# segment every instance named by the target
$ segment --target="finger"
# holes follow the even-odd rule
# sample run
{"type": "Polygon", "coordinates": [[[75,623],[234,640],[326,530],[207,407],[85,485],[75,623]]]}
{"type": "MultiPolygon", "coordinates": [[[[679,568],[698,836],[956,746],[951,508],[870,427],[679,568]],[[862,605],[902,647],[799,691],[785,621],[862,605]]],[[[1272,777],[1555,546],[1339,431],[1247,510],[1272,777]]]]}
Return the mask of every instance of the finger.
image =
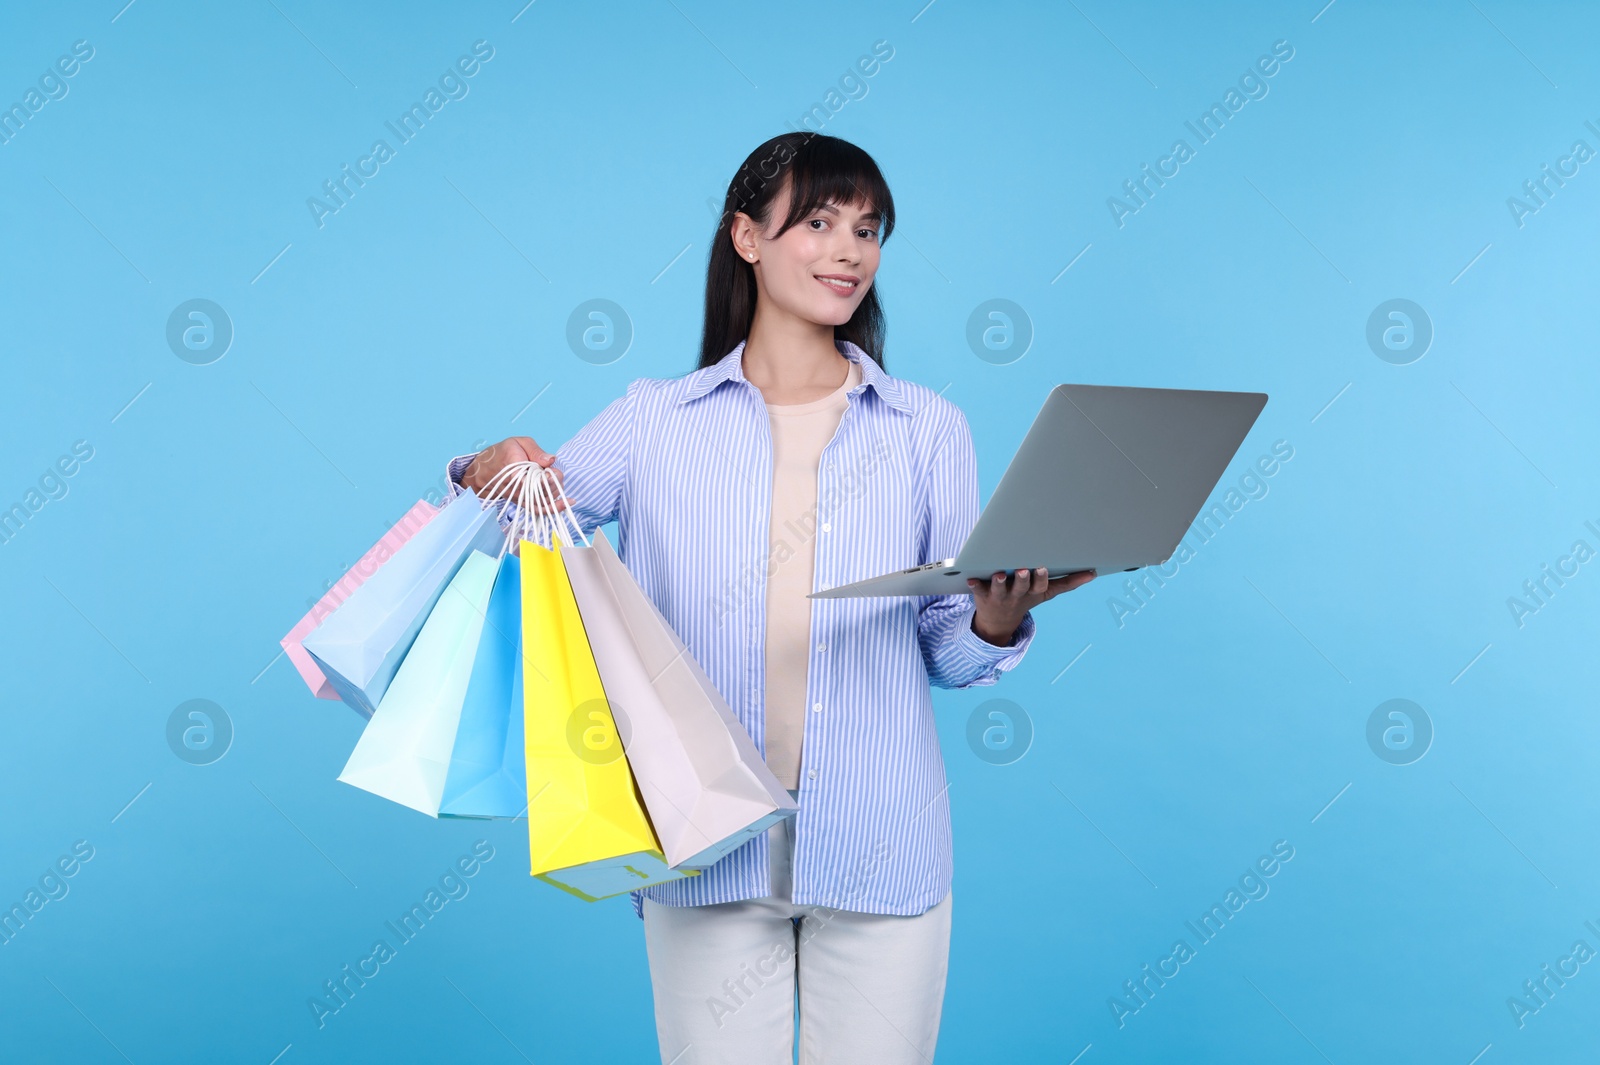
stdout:
{"type": "Polygon", "coordinates": [[[1092,569],[1074,571],[1055,577],[1049,579],[1053,582],[1060,581],[1076,580],[1080,579],[1087,580],[1092,579],[1097,575],[1097,571],[1092,569]]]}
{"type": "Polygon", "coordinates": [[[1048,597],[1050,592],[1047,567],[1040,567],[1031,571],[1030,597],[1036,602],[1042,602],[1048,597]]]}
{"type": "Polygon", "coordinates": [[[1084,570],[1069,573],[1049,580],[1049,598],[1081,587],[1094,579],[1097,574],[1096,570],[1084,570]]]}

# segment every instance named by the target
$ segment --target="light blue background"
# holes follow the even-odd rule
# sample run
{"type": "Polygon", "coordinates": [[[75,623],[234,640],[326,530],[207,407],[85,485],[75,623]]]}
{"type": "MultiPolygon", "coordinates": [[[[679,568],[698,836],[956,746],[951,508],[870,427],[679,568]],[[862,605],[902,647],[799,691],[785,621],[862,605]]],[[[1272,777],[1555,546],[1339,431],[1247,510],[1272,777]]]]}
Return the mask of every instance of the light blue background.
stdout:
{"type": "Polygon", "coordinates": [[[1519,1029],[1505,1001],[1600,923],[1595,643],[1600,563],[1589,563],[1519,628],[1505,602],[1581,538],[1599,548],[1594,291],[1600,160],[1589,163],[1519,228],[1505,201],[1600,123],[1595,11],[1582,3],[1290,4],[814,4],[779,12],[734,3],[355,5],[102,1],[10,7],[0,37],[0,103],[15,100],[79,38],[95,55],[0,151],[1,506],[11,506],[79,439],[95,454],[0,552],[6,612],[0,904],[11,905],[80,838],[96,854],[0,953],[4,1057],[21,1061],[647,1061],[656,1053],[641,927],[624,900],[588,907],[528,878],[521,826],[436,823],[334,781],[362,726],[341,704],[313,700],[276,643],[317,595],[478,441],[529,432],[553,450],[637,376],[676,376],[695,365],[712,209],[745,153],[804,114],[877,39],[895,54],[823,128],[871,151],[891,182],[900,216],[878,278],[889,319],[888,370],[947,392],[970,417],[987,495],[1050,385],[1064,381],[1258,390],[1272,397],[1224,483],[1284,439],[1295,453],[1209,545],[1119,629],[1110,577],[1045,606],[1031,654],[998,688],[936,694],[956,821],[956,911],[940,1061],[1563,1062],[1594,1060],[1600,965],[1589,964],[1519,1029]],[[320,1031],[306,1003],[482,837],[497,857],[320,1031]],[[479,38],[495,57],[320,230],[305,204],[479,38]],[[1281,838],[1295,858],[1121,1029],[1107,1003],[1281,838]],[[630,351],[607,366],[580,360],[565,342],[568,314],[592,297],[621,304],[636,330],[630,351]],[[167,717],[192,697],[224,706],[237,733],[225,758],[197,768],[168,749],[167,717]],[[167,316],[192,297],[218,301],[237,333],[219,362],[191,366],[166,346],[167,316]],[[1366,718],[1391,697],[1418,702],[1437,732],[1424,758],[1396,767],[1367,747],[1366,718]],[[1394,366],[1366,346],[1367,316],[1391,297],[1419,302],[1436,332],[1424,358],[1394,366]],[[991,297],[1022,305],[1036,333],[1026,356],[998,366],[967,347],[967,316],[991,297]],[[1036,733],[1024,758],[996,767],[967,747],[967,718],[993,697],[1021,706],[1036,733]],[[1295,54],[1208,145],[1183,129],[1279,39],[1295,54]],[[1120,229],[1105,202],[1181,136],[1197,156],[1120,229]]]}

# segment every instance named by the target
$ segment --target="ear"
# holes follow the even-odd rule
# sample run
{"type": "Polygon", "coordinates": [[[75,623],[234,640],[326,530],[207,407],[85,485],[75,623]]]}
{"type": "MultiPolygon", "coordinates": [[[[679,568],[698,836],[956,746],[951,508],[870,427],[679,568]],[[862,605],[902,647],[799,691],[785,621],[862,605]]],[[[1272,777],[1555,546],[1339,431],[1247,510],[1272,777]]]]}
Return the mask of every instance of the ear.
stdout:
{"type": "Polygon", "coordinates": [[[735,213],[729,232],[730,239],[738,256],[748,262],[755,261],[759,256],[759,230],[753,218],[741,211],[735,213]]]}

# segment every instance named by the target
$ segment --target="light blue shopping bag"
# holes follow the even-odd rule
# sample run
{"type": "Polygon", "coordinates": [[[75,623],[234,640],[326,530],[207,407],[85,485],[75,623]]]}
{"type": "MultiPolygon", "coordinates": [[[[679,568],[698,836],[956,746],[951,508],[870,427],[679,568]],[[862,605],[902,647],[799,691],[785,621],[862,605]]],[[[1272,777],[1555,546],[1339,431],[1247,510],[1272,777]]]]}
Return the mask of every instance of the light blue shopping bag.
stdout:
{"type": "Polygon", "coordinates": [[[505,540],[494,507],[485,508],[475,494],[468,490],[452,499],[375,573],[330,614],[302,643],[343,701],[370,719],[443,590],[475,549],[495,558],[505,540]]]}
{"type": "Polygon", "coordinates": [[[522,816],[527,806],[522,684],[521,566],[518,556],[508,553],[500,559],[500,569],[491,596],[460,718],[439,816],[444,817],[511,818],[522,816]]]}
{"type": "Polygon", "coordinates": [[[496,558],[476,551],[470,553],[442,593],[364,730],[338,780],[433,816],[438,816],[462,709],[475,665],[498,567],[496,558]]]}

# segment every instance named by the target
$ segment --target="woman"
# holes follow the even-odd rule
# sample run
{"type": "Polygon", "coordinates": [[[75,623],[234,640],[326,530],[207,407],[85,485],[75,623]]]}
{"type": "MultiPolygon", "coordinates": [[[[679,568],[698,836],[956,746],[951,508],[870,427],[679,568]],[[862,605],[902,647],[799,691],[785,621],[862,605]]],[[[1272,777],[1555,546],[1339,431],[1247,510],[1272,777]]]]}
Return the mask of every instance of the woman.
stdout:
{"type": "Polygon", "coordinates": [[[477,490],[509,461],[534,461],[554,470],[584,531],[616,519],[621,557],[725,697],[801,808],[797,817],[756,838],[702,874],[633,893],[644,924],[663,1062],[789,1063],[797,1001],[802,1062],[926,1062],[933,1058],[944,991],[950,927],[951,844],[945,777],[932,710],[930,683],[953,689],[993,683],[1021,659],[1035,632],[1031,608],[1092,578],[1089,572],[1046,581],[1043,569],[968,581],[973,595],[809,600],[810,592],[957,554],[978,516],[976,466],[968,424],[958,408],[929,389],[883,372],[883,314],[873,282],[895,216],[891,196],[876,163],[860,148],[834,137],[792,132],[769,140],[749,156],[731,182],[710,254],[700,368],[683,378],[637,380],[553,456],[521,436],[451,462],[451,480],[477,490]]]}

